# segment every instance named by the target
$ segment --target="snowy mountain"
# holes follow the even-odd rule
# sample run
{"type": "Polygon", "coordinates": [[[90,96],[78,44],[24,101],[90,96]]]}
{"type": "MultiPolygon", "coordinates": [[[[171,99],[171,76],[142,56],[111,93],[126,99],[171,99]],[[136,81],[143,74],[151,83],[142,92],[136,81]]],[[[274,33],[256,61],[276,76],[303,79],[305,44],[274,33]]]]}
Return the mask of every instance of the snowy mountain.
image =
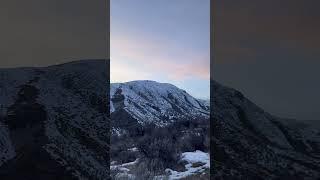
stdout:
{"type": "Polygon", "coordinates": [[[183,90],[171,84],[158,82],[147,80],[142,80],[123,83],[111,84],[110,94],[111,118],[111,125],[112,129],[111,140],[111,175],[113,179],[130,179],[134,180],[147,179],[183,179],[187,178],[202,179],[209,179],[209,126],[210,122],[209,117],[209,105],[208,101],[196,99],[183,90]]]}
{"type": "Polygon", "coordinates": [[[108,103],[106,93],[109,88],[108,77],[109,60],[83,60],[64,64],[40,68],[22,68],[0,69],[0,109],[0,175],[1,179],[72,179],[76,177],[82,179],[107,179],[109,172],[109,134],[108,103]]]}
{"type": "Polygon", "coordinates": [[[239,92],[234,89],[226,87],[214,81],[211,81],[211,90],[213,97],[213,109],[211,110],[213,127],[211,127],[211,150],[213,154],[211,163],[213,166],[212,178],[217,179],[261,179],[320,179],[320,126],[315,124],[310,125],[307,121],[287,120],[273,116],[261,109],[239,92]]]}
{"type": "Polygon", "coordinates": [[[165,125],[175,120],[186,118],[192,119],[200,117],[209,118],[209,104],[205,101],[194,98],[185,91],[171,84],[164,83],[160,83],[153,81],[143,80],[141,81],[134,81],[123,83],[117,83],[111,84],[110,94],[111,98],[110,100],[111,114],[116,114],[123,110],[137,120],[140,124],[152,122],[160,126],[165,125]]]}
{"type": "Polygon", "coordinates": [[[107,71],[109,64],[104,60],[83,60],[54,66],[39,68],[22,68],[0,69],[0,179],[109,179],[109,155],[111,154],[116,167],[131,162],[138,162],[131,167],[124,170],[128,173],[134,172],[138,173],[154,165],[161,174],[168,172],[173,176],[179,176],[191,172],[195,169],[208,167],[209,147],[212,153],[210,165],[214,168],[213,179],[320,179],[320,125],[314,122],[291,120],[275,117],[261,109],[239,92],[213,81],[211,82],[212,108],[209,107],[209,102],[194,98],[183,90],[169,84],[150,81],[135,81],[124,83],[110,84],[110,109],[108,99],[109,84],[107,71]],[[195,163],[187,155],[202,154],[199,162],[195,163]],[[110,124],[115,135],[111,136],[113,154],[109,152],[110,146],[110,124]],[[210,139],[213,146],[209,146],[207,134],[210,128],[212,135],[210,139]],[[213,127],[209,127],[209,113],[211,113],[213,127]],[[127,130],[129,136],[116,136],[127,130]],[[107,114],[111,108],[112,125],[107,114]],[[181,159],[186,160],[184,164],[176,164],[181,159]]]}

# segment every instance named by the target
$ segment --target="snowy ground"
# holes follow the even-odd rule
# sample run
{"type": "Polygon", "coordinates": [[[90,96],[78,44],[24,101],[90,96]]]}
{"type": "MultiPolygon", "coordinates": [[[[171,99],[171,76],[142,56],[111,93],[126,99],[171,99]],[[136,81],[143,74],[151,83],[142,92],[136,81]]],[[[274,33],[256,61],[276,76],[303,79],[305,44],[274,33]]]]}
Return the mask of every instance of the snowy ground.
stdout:
{"type": "Polygon", "coordinates": [[[111,162],[110,170],[113,171],[118,171],[117,176],[116,174],[116,178],[127,178],[129,180],[134,180],[135,178],[135,176],[131,174],[130,173],[130,166],[132,166],[138,163],[139,159],[134,160],[136,161],[131,162],[118,165],[113,165],[117,162],[111,162]]]}
{"type": "MultiPolygon", "coordinates": [[[[206,170],[210,168],[210,161],[209,154],[198,150],[194,152],[185,152],[181,154],[181,160],[186,162],[185,167],[186,170],[181,172],[172,170],[173,169],[166,169],[165,171],[167,175],[160,176],[154,177],[154,180],[162,180],[166,179],[171,180],[182,179],[187,177],[190,176],[203,173],[206,170]]],[[[130,180],[134,180],[137,178],[132,174],[130,172],[130,168],[135,165],[139,162],[139,159],[136,159],[135,161],[127,163],[116,165],[114,164],[117,162],[111,162],[110,170],[112,171],[116,171],[118,172],[116,176],[116,178],[120,178],[118,179],[125,178],[130,180]]],[[[132,148],[132,150],[137,150],[133,148],[132,148]]]]}
{"type": "Polygon", "coordinates": [[[188,152],[182,153],[181,160],[186,161],[187,163],[185,166],[186,171],[180,172],[169,169],[166,169],[166,172],[170,174],[169,176],[169,180],[180,179],[196,174],[199,174],[204,172],[205,170],[210,168],[210,159],[209,154],[198,150],[194,152],[188,152]],[[197,164],[196,166],[194,165],[197,164]]]}

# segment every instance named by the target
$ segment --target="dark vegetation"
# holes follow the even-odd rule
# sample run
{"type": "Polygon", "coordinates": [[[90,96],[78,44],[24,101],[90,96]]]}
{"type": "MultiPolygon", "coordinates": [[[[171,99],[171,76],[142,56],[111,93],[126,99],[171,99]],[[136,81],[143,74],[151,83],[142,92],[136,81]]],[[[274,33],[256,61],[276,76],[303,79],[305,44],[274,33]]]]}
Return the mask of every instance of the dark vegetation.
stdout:
{"type": "Polygon", "coordinates": [[[137,125],[140,128],[135,128],[137,131],[129,127],[127,129],[129,133],[122,134],[121,136],[113,135],[111,137],[111,161],[116,161],[120,164],[131,162],[139,158],[139,163],[136,165],[135,172],[140,175],[140,178],[147,179],[152,176],[164,174],[165,169],[169,168],[180,171],[184,171],[184,162],[180,162],[180,155],[184,152],[189,152],[197,150],[200,150],[204,152],[209,152],[209,119],[199,119],[197,120],[182,120],[174,122],[169,125],[164,127],[160,127],[153,124],[137,125]],[[133,151],[129,149],[136,147],[138,151],[133,151]]]}

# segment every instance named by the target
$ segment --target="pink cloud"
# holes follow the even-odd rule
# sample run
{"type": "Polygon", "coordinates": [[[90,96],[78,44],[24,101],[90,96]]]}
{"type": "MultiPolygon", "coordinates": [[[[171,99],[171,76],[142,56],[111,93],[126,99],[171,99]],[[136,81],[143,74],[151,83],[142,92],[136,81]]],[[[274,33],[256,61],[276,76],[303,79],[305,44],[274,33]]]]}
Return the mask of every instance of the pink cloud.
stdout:
{"type": "MultiPolygon", "coordinates": [[[[120,68],[117,66],[121,60],[125,59],[134,63],[141,64],[141,69],[133,69],[138,73],[151,74],[159,73],[164,74],[169,78],[175,80],[183,80],[189,78],[193,78],[210,79],[210,64],[209,49],[205,52],[197,52],[193,51],[187,47],[181,47],[165,39],[147,38],[140,36],[129,36],[124,33],[111,33],[111,72],[113,72],[112,68],[120,68]],[[146,72],[137,72],[142,69],[146,72]],[[116,66],[112,66],[113,63],[116,66]]],[[[119,72],[120,70],[113,70],[119,72]]]]}

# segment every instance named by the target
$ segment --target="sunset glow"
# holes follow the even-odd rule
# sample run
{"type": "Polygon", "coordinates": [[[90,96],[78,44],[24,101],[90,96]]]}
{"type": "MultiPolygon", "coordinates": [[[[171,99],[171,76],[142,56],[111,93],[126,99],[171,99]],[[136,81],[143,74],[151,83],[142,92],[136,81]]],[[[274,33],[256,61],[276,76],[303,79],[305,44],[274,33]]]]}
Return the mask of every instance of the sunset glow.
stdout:
{"type": "Polygon", "coordinates": [[[133,2],[129,0],[121,0],[119,1],[111,1],[111,26],[110,41],[111,47],[110,51],[111,63],[111,82],[124,82],[134,80],[141,80],[146,79],[171,83],[185,90],[196,97],[203,98],[209,98],[210,60],[209,55],[209,0],[199,2],[195,0],[177,1],[157,1],[138,0],[133,2]]]}

